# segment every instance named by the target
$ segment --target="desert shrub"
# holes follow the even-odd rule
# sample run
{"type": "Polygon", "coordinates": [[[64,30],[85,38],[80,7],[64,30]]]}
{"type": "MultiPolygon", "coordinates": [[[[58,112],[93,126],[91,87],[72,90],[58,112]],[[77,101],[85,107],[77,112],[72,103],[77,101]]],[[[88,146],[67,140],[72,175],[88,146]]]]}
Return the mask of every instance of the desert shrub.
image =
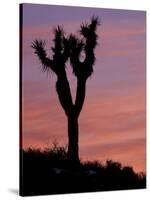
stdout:
{"type": "Polygon", "coordinates": [[[69,163],[67,159],[67,147],[61,147],[57,145],[53,145],[52,147],[48,147],[44,149],[39,149],[29,148],[25,150],[20,150],[20,164],[21,168],[20,173],[20,185],[22,189],[21,192],[22,195],[29,195],[48,194],[80,192],[108,191],[109,190],[132,189],[146,188],[146,175],[143,173],[135,173],[132,167],[128,166],[122,166],[121,163],[109,160],[104,164],[98,161],[91,161],[79,162],[77,167],[74,166],[74,164],[69,163]]]}

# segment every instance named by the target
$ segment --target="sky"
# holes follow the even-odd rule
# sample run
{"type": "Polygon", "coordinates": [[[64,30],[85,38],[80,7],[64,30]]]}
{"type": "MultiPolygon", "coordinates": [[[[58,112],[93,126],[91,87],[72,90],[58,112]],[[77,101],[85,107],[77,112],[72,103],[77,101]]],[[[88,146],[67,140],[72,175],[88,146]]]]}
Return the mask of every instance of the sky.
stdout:
{"type": "MultiPolygon", "coordinates": [[[[79,30],[81,22],[90,22],[90,18],[94,15],[99,17],[101,21],[101,26],[97,29],[98,39],[98,45],[95,50],[96,62],[94,66],[94,71],[91,77],[88,78],[87,82],[85,102],[79,118],[79,150],[81,160],[98,160],[103,162],[109,159],[121,162],[124,165],[128,165],[132,166],[136,172],[146,171],[146,76],[146,12],[142,11],[121,10],[98,8],[88,8],[44,5],[30,4],[24,4],[23,9],[23,31],[22,46],[23,50],[22,55],[22,130],[23,148],[34,147],[46,147],[56,142],[60,145],[67,145],[68,140],[67,135],[67,120],[63,110],[59,102],[55,88],[56,78],[55,74],[51,72],[48,74],[43,72],[41,66],[40,62],[30,46],[35,39],[42,39],[46,41],[46,46],[47,54],[51,56],[50,48],[53,44],[53,29],[58,25],[63,25],[66,34],[74,33],[79,36],[79,30]]],[[[71,88],[73,99],[75,98],[76,86],[76,80],[68,61],[67,66],[67,74],[71,88]]]]}

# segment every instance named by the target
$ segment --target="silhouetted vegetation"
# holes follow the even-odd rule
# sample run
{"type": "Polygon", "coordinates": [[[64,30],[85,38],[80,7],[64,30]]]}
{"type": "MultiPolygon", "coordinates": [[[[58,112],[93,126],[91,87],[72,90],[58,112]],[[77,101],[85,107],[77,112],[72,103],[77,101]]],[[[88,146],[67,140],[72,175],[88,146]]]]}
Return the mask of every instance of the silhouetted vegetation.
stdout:
{"type": "Polygon", "coordinates": [[[97,44],[98,36],[96,32],[98,25],[100,25],[99,21],[97,17],[92,17],[90,23],[82,23],[79,30],[80,36],[78,37],[72,34],[66,37],[63,27],[57,26],[54,31],[54,45],[51,49],[52,54],[49,58],[45,49],[45,42],[41,40],[34,40],[32,46],[42,65],[44,71],[52,70],[57,77],[56,85],[56,89],[60,103],[66,115],[68,122],[68,148],[60,147],[56,145],[52,148],[46,148],[43,150],[30,148],[26,150],[20,150],[20,194],[24,196],[33,195],[56,194],[86,192],[104,191],[128,189],[137,189],[146,187],[146,177],[144,173],[139,174],[135,173],[131,166],[123,167],[120,163],[110,160],[103,164],[97,161],[93,162],[81,162],[79,159],[78,134],[79,136],[78,119],[84,103],[86,90],[86,85],[87,79],[93,74],[93,66],[96,59],[94,53],[97,44]],[[77,80],[77,85],[75,102],[73,102],[66,70],[66,65],[67,61],[70,61],[70,65],[77,80]],[[84,53],[84,59],[81,60],[81,57],[84,53]]]}
{"type": "Polygon", "coordinates": [[[97,161],[89,162],[79,162],[74,165],[67,159],[67,151],[65,147],[59,147],[55,145],[51,148],[46,148],[43,150],[30,148],[26,150],[21,150],[20,154],[21,158],[22,167],[20,179],[21,189],[20,193],[24,196],[33,195],[56,194],[86,192],[107,191],[114,190],[135,189],[146,188],[146,175],[143,173],[135,173],[132,167],[128,166],[123,166],[119,163],[108,159],[104,165],[97,161]]]}
{"type": "Polygon", "coordinates": [[[32,43],[32,47],[34,50],[34,52],[38,57],[43,67],[43,71],[47,71],[52,70],[56,74],[57,78],[56,85],[56,89],[60,103],[66,115],[68,122],[68,159],[74,163],[79,161],[79,155],[78,138],[79,136],[78,119],[84,103],[86,90],[86,82],[88,78],[93,72],[93,67],[95,60],[94,50],[97,44],[98,35],[96,34],[97,28],[100,23],[98,17],[92,17],[90,23],[82,23],[79,30],[80,34],[80,38],[72,34],[66,37],[63,27],[57,26],[54,30],[54,45],[55,46],[51,47],[52,53],[51,57],[48,57],[45,48],[45,42],[41,40],[36,40],[32,43]],[[73,102],[69,84],[66,71],[66,63],[69,59],[72,69],[73,73],[76,77],[77,81],[77,85],[75,102],[73,102]],[[85,57],[83,61],[80,60],[82,56],[84,52],[85,57]]]}

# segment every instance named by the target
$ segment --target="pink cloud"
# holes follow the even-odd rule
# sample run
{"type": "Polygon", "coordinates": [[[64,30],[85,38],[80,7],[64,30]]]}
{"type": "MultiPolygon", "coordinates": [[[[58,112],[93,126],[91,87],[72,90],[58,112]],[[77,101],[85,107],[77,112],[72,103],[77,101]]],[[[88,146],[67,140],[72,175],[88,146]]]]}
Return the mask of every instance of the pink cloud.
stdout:
{"type": "MultiPolygon", "coordinates": [[[[133,145],[132,152],[132,156],[137,155],[138,151],[140,160],[145,153],[139,153],[144,151],[144,142],[138,148],[138,143],[135,142],[140,140],[145,141],[145,103],[145,98],[142,94],[142,90],[136,89],[127,96],[105,96],[104,90],[94,96],[87,96],[79,121],[80,135],[80,156],[84,159],[88,157],[90,159],[104,159],[109,158],[118,160],[128,162],[128,147],[133,145]],[[136,141],[130,145],[130,141],[136,141]],[[121,146],[123,142],[125,147],[121,146]]],[[[41,100],[40,94],[42,98],[50,90],[42,85],[41,87],[34,85],[36,86],[30,88],[24,98],[23,115],[23,147],[31,146],[39,146],[41,147],[49,141],[56,140],[62,144],[67,144],[67,121],[64,113],[59,103],[56,93],[50,96],[45,99],[41,100]]],[[[144,165],[140,167],[144,170],[144,165]]]]}

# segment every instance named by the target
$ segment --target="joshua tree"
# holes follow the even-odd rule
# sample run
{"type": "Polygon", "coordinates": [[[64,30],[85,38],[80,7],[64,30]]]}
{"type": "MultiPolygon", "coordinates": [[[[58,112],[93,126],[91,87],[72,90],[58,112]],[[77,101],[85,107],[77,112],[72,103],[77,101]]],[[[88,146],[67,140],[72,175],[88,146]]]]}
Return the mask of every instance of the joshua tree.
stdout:
{"type": "Polygon", "coordinates": [[[97,36],[96,31],[97,27],[100,23],[97,17],[92,17],[90,24],[86,23],[85,24],[81,24],[80,29],[80,33],[81,37],[79,38],[72,34],[67,37],[65,35],[63,28],[59,26],[54,30],[54,47],[51,48],[53,53],[52,58],[48,58],[46,52],[44,48],[45,46],[45,42],[41,40],[36,40],[32,43],[32,47],[40,60],[42,64],[44,72],[50,69],[57,75],[56,89],[61,105],[67,117],[68,121],[68,159],[71,161],[79,161],[78,134],[79,136],[78,124],[78,120],[80,112],[81,112],[85,97],[86,87],[86,82],[88,78],[93,72],[93,66],[95,61],[94,50],[97,44],[97,36]],[[70,57],[70,62],[73,70],[73,74],[77,77],[77,86],[75,102],[73,103],[69,84],[66,73],[66,62],[70,57]],[[82,52],[85,56],[84,61],[80,60],[82,52]]]}

